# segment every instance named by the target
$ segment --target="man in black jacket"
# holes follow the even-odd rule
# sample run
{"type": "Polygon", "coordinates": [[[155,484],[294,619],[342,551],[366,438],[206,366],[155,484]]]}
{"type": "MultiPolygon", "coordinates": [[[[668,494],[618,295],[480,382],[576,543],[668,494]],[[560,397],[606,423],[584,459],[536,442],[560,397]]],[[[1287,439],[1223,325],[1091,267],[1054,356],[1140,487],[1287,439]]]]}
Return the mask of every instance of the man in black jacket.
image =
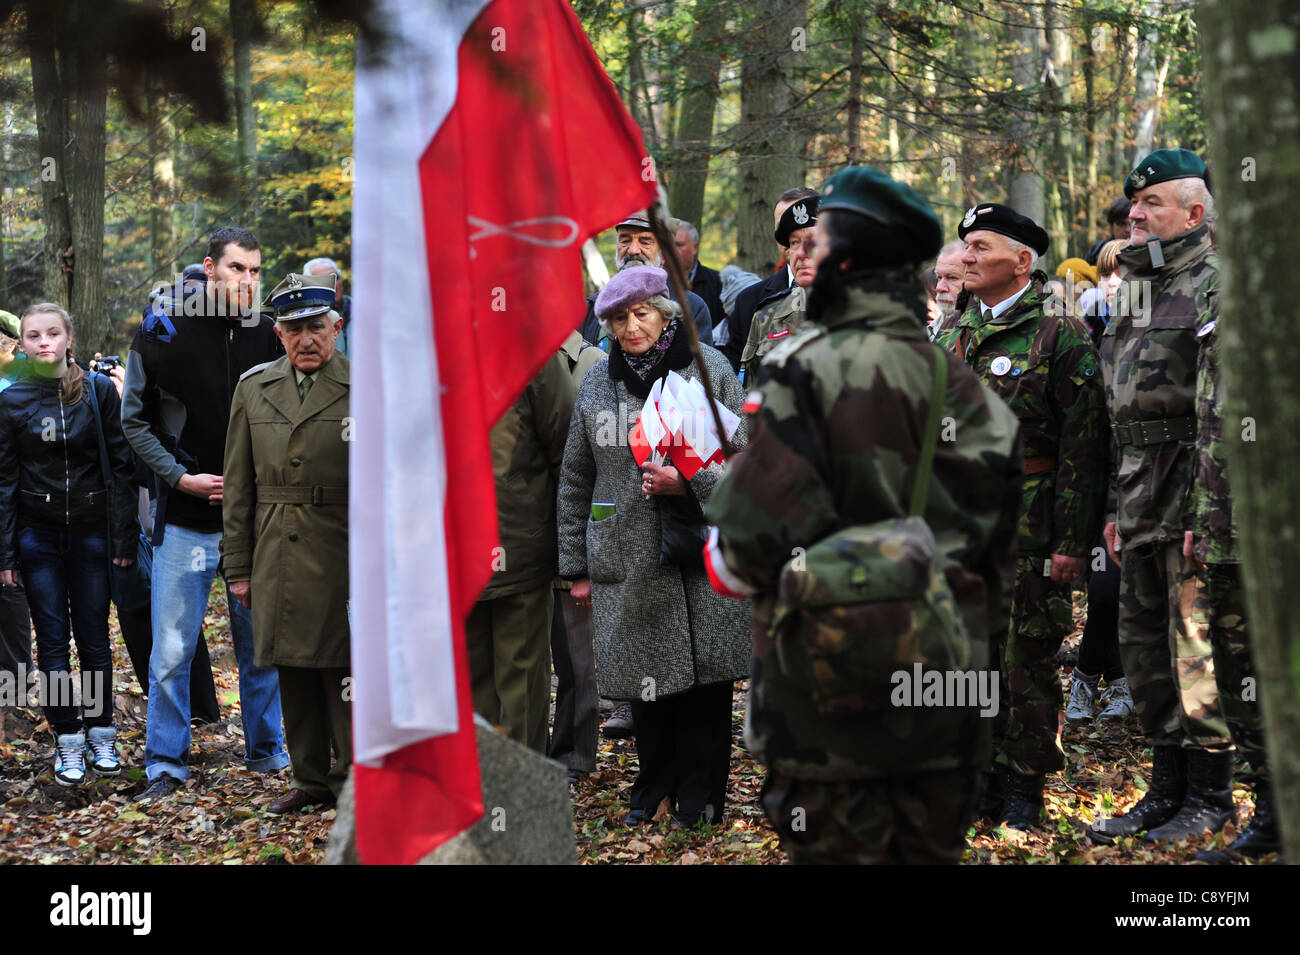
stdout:
{"type": "MultiPolygon", "coordinates": [[[[764,304],[788,292],[795,282],[789,266],[783,261],[787,250],[782,246],[783,265],[780,269],[759,283],[744,290],[737,296],[732,315],[728,318],[729,334],[728,342],[720,349],[735,371],[740,372],[742,355],[748,338],[754,312],[764,304]]],[[[774,228],[779,226],[782,215],[788,207],[799,201],[817,195],[816,191],[807,187],[795,187],[785,191],[779,196],[774,209],[774,228]]]]}
{"type": "Polygon", "coordinates": [[[675,248],[687,277],[689,290],[703,299],[709,309],[714,329],[724,321],[726,314],[721,301],[722,281],[718,272],[702,264],[698,258],[700,233],[693,224],[685,220],[679,220],[675,236],[675,248]]]}
{"type": "MultiPolygon", "coordinates": [[[[154,640],[150,663],[146,771],[150,784],[141,800],[159,799],[171,793],[187,778],[190,737],[189,670],[218,563],[222,523],[222,472],[230,405],[236,383],[245,370],[283,354],[271,319],[256,309],[261,253],[257,237],[244,229],[220,229],[210,239],[204,265],[205,279],[188,282],[171,297],[169,310],[154,302],[130,348],[123,399],[123,430],[136,453],[157,476],[160,490],[155,521],[152,608],[154,640]]],[[[238,665],[246,766],[252,771],[271,772],[287,766],[276,669],[254,665],[251,613],[228,594],[231,630],[238,665]]]]}

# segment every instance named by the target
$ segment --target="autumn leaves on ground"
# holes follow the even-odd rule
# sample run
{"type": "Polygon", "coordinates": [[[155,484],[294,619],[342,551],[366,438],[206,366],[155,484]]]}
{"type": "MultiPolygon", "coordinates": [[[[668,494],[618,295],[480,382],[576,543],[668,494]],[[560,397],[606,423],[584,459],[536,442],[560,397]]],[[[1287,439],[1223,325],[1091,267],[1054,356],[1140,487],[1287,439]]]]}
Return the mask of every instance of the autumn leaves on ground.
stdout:
{"type": "MultiPolygon", "coordinates": [[[[129,666],[114,620],[112,633],[122,777],[64,789],[53,780],[51,739],[47,725],[36,711],[0,709],[0,863],[98,863],[310,864],[322,862],[334,810],[284,816],[269,815],[265,808],[289,783],[289,770],[262,776],[243,769],[237,674],[224,607],[218,597],[205,624],[224,719],[195,729],[190,781],[174,797],[145,807],[131,801],[144,787],[145,700],[129,666]]],[[[725,824],[715,829],[683,830],[666,821],[631,830],[621,825],[636,769],[635,741],[601,741],[597,769],[573,788],[574,827],[582,863],[695,864],[781,864],[786,858],[757,803],[764,774],[741,744],[746,688],[742,683],[734,696],[732,769],[725,824]]],[[[1022,839],[991,827],[987,819],[971,828],[967,864],[1106,864],[1187,861],[1204,839],[1171,849],[1148,847],[1133,839],[1114,847],[1094,846],[1084,833],[1095,816],[1123,811],[1143,795],[1150,769],[1150,756],[1135,725],[1130,723],[1066,729],[1063,741],[1068,763],[1064,773],[1052,779],[1046,798],[1048,820],[1022,839]]],[[[1252,806],[1247,791],[1238,784],[1236,796],[1242,826],[1252,806]]],[[[1232,840],[1231,827],[1214,844],[1232,840]]]]}

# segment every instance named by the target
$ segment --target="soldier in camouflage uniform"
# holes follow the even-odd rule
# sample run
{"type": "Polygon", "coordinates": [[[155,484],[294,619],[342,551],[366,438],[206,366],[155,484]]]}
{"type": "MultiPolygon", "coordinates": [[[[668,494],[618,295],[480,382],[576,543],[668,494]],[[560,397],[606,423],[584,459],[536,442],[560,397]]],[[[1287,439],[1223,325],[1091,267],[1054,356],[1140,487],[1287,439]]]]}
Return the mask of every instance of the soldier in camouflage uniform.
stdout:
{"type": "Polygon", "coordinates": [[[1195,468],[1195,401],[1199,319],[1198,294],[1218,274],[1208,225],[1214,214],[1203,161],[1190,151],[1161,149],[1144,158],[1125,180],[1125,194],[1132,200],[1130,245],[1119,253],[1119,268],[1125,275],[1114,316],[1102,336],[1101,355],[1114,438],[1115,515],[1109,518],[1104,535],[1121,570],[1119,621],[1121,655],[1139,719],[1153,754],[1152,780],[1146,795],[1127,814],[1095,823],[1091,832],[1101,842],[1147,830],[1150,842],[1219,829],[1234,811],[1231,796],[1232,740],[1219,703],[1211,641],[1204,629],[1188,626],[1185,610],[1194,604],[1197,582],[1183,550],[1184,532],[1191,528],[1190,496],[1195,468]]]}
{"type": "Polygon", "coordinates": [[[1220,703],[1235,745],[1257,774],[1255,811],[1249,826],[1224,850],[1206,850],[1196,854],[1197,860],[1218,863],[1233,861],[1229,852],[1254,858],[1281,850],[1282,846],[1265,746],[1263,721],[1256,695],[1257,681],[1250,650],[1245,593],[1241,572],[1239,544],[1228,477],[1228,449],[1223,420],[1224,388],[1219,366],[1218,274],[1216,270],[1197,290],[1199,348],[1196,399],[1197,426],[1195,475],[1192,496],[1192,529],[1184,534],[1184,555],[1197,571],[1196,595],[1188,627],[1211,643],[1220,703]]]}
{"type": "MultiPolygon", "coordinates": [[[[938,366],[945,437],[937,442],[923,513],[942,576],[956,596],[953,613],[969,636],[969,666],[987,676],[988,644],[1007,628],[1019,496],[1018,422],[1008,408],[960,362],[946,359],[926,338],[924,293],[915,265],[934,256],[942,240],[938,219],[919,195],[873,168],[849,167],[826,182],[815,240],[819,270],[811,290],[808,323],[768,353],[746,404],[753,439],[708,502],[707,517],[718,525],[705,554],[715,587],[723,592],[754,595],[755,658],[747,731],[749,746],[770,769],[762,800],[792,862],[958,862],[971,821],[980,770],[989,758],[990,721],[977,708],[948,705],[926,710],[895,702],[866,670],[845,665],[829,674],[857,701],[834,709],[818,704],[817,689],[800,676],[812,652],[774,630],[779,578],[826,538],[906,516],[917,481],[938,366]]],[[[848,629],[837,636],[850,651],[870,653],[879,633],[848,629]]]]}
{"type": "Polygon", "coordinates": [[[970,208],[957,231],[964,243],[965,285],[975,298],[956,326],[940,333],[935,343],[953,350],[1015,412],[1021,423],[1025,478],[1020,508],[1019,545],[1011,623],[1006,646],[998,648],[1005,703],[994,726],[995,772],[983,810],[1012,828],[1025,830],[1038,822],[1042,809],[1044,776],[1065,767],[1058,729],[1062,699],[1057,650],[1073,628],[1071,591],[1085,570],[1087,554],[1100,529],[1105,501],[1109,432],[1098,356],[1085,327],[1048,298],[1043,273],[1035,270],[1037,258],[1047,250],[1050,238],[1037,224],[1004,205],[985,203],[970,208]]]}
{"type": "Polygon", "coordinates": [[[777,243],[785,249],[785,256],[793,282],[788,288],[759,307],[754,313],[741,357],[741,383],[752,381],[757,367],[769,351],[802,325],[806,315],[806,290],[812,283],[815,273],[813,265],[811,244],[817,216],[819,196],[814,195],[798,201],[786,208],[779,219],[774,235],[777,243]]]}

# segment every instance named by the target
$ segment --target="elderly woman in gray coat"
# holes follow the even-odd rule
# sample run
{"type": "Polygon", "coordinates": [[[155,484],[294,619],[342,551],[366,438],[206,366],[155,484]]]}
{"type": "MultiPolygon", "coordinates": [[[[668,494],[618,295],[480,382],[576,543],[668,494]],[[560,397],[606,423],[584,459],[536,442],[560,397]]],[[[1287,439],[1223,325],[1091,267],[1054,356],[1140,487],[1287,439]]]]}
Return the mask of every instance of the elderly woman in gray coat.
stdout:
{"type": "MultiPolygon", "coordinates": [[[[574,580],[572,596],[593,606],[598,688],[605,697],[632,701],[640,770],[631,792],[630,826],[648,821],[664,798],[669,798],[675,820],[685,825],[720,822],[724,808],[731,747],[732,682],[747,675],[751,651],[750,604],[722,598],[712,590],[701,561],[664,562],[661,558],[661,508],[698,514],[724,472],[725,464],[702,468],[688,482],[672,463],[672,450],[661,464],[637,465],[628,440],[653,384],[673,371],[690,380],[700,376],[677,305],[668,296],[666,272],[654,267],[631,267],[616,274],[597,297],[596,312],[610,335],[610,353],[589,370],[578,391],[564,456],[558,498],[559,574],[574,580]]],[[[710,346],[699,347],[717,399],[739,415],[744,393],[727,360],[710,346]]],[[[731,442],[737,447],[746,441],[743,421],[731,442]]]]}

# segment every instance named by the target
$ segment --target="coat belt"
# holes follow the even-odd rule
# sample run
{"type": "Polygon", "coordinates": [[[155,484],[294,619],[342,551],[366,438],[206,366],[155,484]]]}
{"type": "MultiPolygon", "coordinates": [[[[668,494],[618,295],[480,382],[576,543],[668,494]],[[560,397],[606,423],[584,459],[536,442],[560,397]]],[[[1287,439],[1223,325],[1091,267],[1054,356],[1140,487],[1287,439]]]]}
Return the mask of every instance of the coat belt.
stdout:
{"type": "Polygon", "coordinates": [[[332,505],[346,505],[348,501],[348,487],[343,487],[317,486],[285,486],[257,487],[257,503],[275,503],[317,506],[332,505]]]}
{"type": "Polygon", "coordinates": [[[1044,457],[1030,457],[1024,459],[1024,472],[1025,476],[1029,476],[1041,473],[1055,470],[1057,466],[1057,462],[1056,458],[1043,456],[1044,457]]]}
{"type": "Polygon", "coordinates": [[[1115,426],[1113,430],[1117,444],[1122,447],[1127,446],[1145,447],[1150,445],[1195,439],[1197,421],[1193,415],[1184,417],[1155,419],[1131,422],[1115,426]]]}

